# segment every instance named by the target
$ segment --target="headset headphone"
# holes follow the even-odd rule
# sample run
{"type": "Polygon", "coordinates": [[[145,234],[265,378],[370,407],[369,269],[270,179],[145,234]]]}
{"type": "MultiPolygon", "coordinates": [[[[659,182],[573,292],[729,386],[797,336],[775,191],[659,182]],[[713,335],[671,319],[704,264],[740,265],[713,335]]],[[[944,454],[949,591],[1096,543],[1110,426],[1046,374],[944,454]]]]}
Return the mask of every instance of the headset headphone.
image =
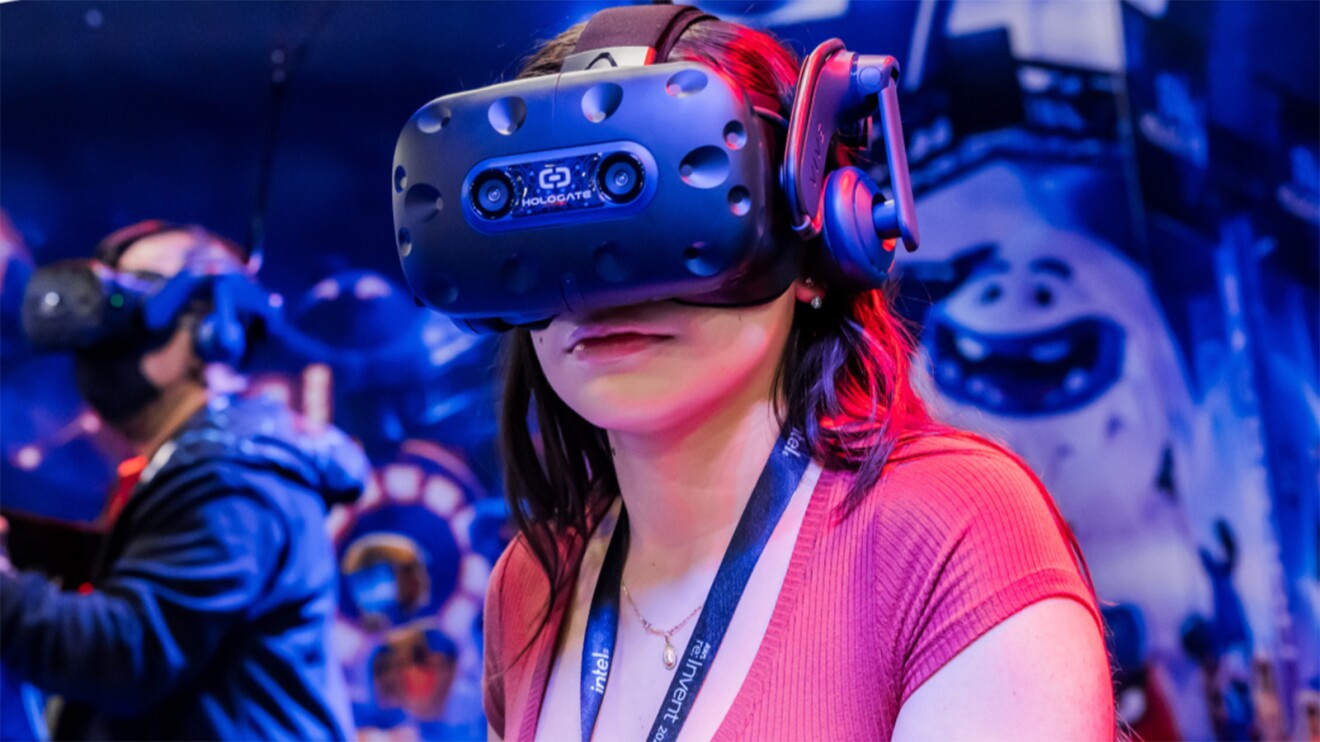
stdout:
{"type": "Polygon", "coordinates": [[[715,18],[689,5],[649,5],[605,9],[591,17],[557,76],[525,79],[438,98],[417,111],[399,137],[394,170],[394,212],[401,263],[417,298],[478,332],[542,323],[562,312],[664,299],[715,305],[755,304],[781,294],[811,260],[809,274],[837,288],[867,289],[883,284],[899,237],[911,251],[919,241],[897,103],[897,63],[892,57],[849,53],[838,40],[827,41],[805,59],[786,122],[779,101],[738,86],[721,73],[697,62],[667,62],[676,42],[691,25],[715,18]],[[833,167],[830,156],[836,145],[855,150],[877,111],[880,115],[894,199],[886,199],[868,175],[857,167],[833,167]],[[783,196],[799,240],[782,240],[771,228],[768,201],[783,196]],[[766,121],[786,127],[783,167],[772,173],[766,121]],[[809,255],[805,245],[819,236],[823,244],[809,255]]]}
{"type": "Polygon", "coordinates": [[[264,330],[274,315],[268,294],[259,287],[240,257],[245,252],[234,243],[197,226],[149,219],[112,232],[96,246],[93,260],[64,261],[38,270],[28,284],[23,303],[23,328],[32,346],[47,350],[75,350],[143,335],[163,339],[197,298],[209,301],[209,308],[192,329],[194,351],[203,362],[238,366],[247,358],[250,335],[264,330]],[[195,244],[214,241],[224,249],[184,265],[177,275],[167,279],[118,271],[119,260],[130,247],[148,237],[173,232],[193,234],[195,244]]]}

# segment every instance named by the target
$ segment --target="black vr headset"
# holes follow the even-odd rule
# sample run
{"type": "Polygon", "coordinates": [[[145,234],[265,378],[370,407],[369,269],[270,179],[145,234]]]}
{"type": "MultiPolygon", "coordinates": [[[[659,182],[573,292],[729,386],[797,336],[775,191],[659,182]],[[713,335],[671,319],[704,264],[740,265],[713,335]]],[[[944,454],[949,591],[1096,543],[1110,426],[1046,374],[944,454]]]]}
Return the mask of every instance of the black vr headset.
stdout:
{"type": "Polygon", "coordinates": [[[715,69],[693,62],[664,63],[676,40],[692,23],[715,18],[689,6],[657,5],[606,9],[592,17],[559,74],[515,81],[437,98],[415,113],[398,138],[393,169],[393,208],[398,250],[406,278],[417,298],[475,332],[501,331],[517,325],[541,325],[560,313],[670,299],[710,305],[743,305],[767,301],[785,291],[810,259],[812,275],[832,287],[863,289],[882,285],[898,238],[912,251],[919,240],[897,102],[898,65],[891,56],[853,54],[838,39],[823,43],[804,60],[787,126],[784,167],[773,170],[774,124],[785,126],[779,103],[752,96],[715,69]],[[879,111],[894,199],[887,199],[867,174],[854,166],[828,170],[835,146],[860,145],[879,111]],[[796,238],[784,239],[785,229],[772,229],[772,216],[785,202],[796,238]],[[807,255],[807,241],[823,236],[821,254],[807,255]]]}
{"type": "Polygon", "coordinates": [[[219,239],[198,227],[149,220],[115,232],[98,246],[95,258],[62,261],[36,270],[26,287],[22,307],[22,325],[25,336],[34,349],[47,352],[76,351],[116,344],[156,346],[167,340],[185,310],[198,300],[209,301],[210,311],[198,322],[193,334],[194,350],[203,361],[238,365],[248,353],[248,335],[256,322],[269,323],[274,315],[269,296],[236,261],[212,261],[190,264],[171,279],[151,273],[121,271],[116,268],[120,256],[133,244],[147,237],[168,232],[197,232],[200,238],[219,239]]]}

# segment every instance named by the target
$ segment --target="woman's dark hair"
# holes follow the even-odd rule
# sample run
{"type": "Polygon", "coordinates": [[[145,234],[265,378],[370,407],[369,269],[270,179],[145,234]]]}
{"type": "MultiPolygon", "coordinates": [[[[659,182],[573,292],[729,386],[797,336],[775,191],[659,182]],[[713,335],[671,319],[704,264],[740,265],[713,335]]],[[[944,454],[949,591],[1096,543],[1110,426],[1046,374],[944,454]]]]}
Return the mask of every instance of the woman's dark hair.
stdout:
{"type": "MultiPolygon", "coordinates": [[[[802,430],[815,455],[826,467],[854,473],[840,515],[850,514],[877,483],[897,445],[911,438],[951,431],[934,422],[908,379],[915,340],[905,324],[890,308],[891,288],[858,292],[828,291],[819,310],[797,305],[785,351],[775,374],[777,412],[782,424],[802,430]]],[[[541,628],[573,572],[567,560],[577,542],[587,538],[598,517],[619,492],[606,433],[570,409],[551,388],[536,357],[528,329],[514,329],[505,339],[501,437],[506,489],[513,518],[525,542],[548,578],[551,592],[541,628]]],[[[742,87],[779,100],[784,113],[790,110],[799,64],[795,54],[766,33],[710,19],[692,25],[674,46],[669,61],[693,60],[723,71],[742,87]]],[[[518,78],[559,73],[562,61],[573,50],[585,24],[579,24],[542,46],[525,64],[518,78]]]]}

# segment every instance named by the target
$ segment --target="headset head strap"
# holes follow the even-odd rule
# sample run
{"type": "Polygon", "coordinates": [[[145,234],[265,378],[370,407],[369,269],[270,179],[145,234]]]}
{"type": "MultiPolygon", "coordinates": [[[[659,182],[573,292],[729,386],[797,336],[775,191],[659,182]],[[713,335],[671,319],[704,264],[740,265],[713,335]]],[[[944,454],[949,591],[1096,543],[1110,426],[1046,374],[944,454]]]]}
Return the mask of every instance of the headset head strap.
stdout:
{"type": "Polygon", "coordinates": [[[100,241],[94,250],[93,258],[102,264],[116,269],[122,257],[133,245],[149,237],[174,232],[192,233],[196,242],[207,240],[220,244],[232,257],[236,267],[234,272],[251,273],[251,266],[245,263],[246,251],[236,243],[229,239],[211,232],[198,225],[173,222],[155,219],[149,219],[123,227],[113,232],[100,241]]]}
{"type": "Polygon", "coordinates": [[[94,259],[106,266],[116,267],[121,257],[132,245],[145,238],[160,234],[187,229],[186,226],[162,220],[150,219],[131,224],[116,230],[101,240],[97,245],[93,254],[94,259]]]}
{"type": "Polygon", "coordinates": [[[667,61],[671,49],[688,27],[697,22],[717,19],[693,6],[657,4],[648,6],[629,6],[609,8],[596,13],[586,25],[572,54],[564,60],[561,71],[565,72],[628,66],[640,66],[667,61]]]}

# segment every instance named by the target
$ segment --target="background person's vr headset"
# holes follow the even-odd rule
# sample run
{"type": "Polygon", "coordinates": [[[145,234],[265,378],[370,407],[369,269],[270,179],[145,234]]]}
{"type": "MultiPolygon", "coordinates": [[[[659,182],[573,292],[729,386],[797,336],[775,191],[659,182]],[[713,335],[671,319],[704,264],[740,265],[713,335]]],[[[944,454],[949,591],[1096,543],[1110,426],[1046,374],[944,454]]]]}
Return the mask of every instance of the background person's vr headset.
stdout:
{"type": "Polygon", "coordinates": [[[26,286],[22,308],[22,324],[25,336],[34,349],[49,352],[80,352],[113,346],[131,346],[143,349],[157,347],[168,340],[183,313],[202,301],[208,308],[193,329],[194,350],[203,361],[239,365],[248,352],[248,336],[257,322],[268,323],[275,316],[269,298],[236,256],[242,251],[233,246],[234,259],[189,260],[176,276],[167,278],[153,273],[124,271],[117,269],[118,258],[133,244],[147,237],[168,232],[195,233],[197,241],[221,239],[193,226],[151,220],[117,232],[96,248],[97,258],[66,260],[38,269],[26,286]]]}
{"type": "Polygon", "coordinates": [[[804,272],[833,287],[871,288],[882,285],[898,238],[912,251],[919,240],[897,102],[897,64],[892,57],[853,54],[838,39],[823,43],[805,59],[787,120],[777,102],[749,95],[714,69],[692,62],[663,63],[676,40],[690,24],[713,17],[689,6],[657,5],[608,9],[593,16],[560,74],[510,82],[438,98],[415,112],[398,139],[393,172],[393,207],[398,249],[405,275],[417,298],[475,332],[543,324],[559,313],[669,299],[715,305],[754,304],[778,296],[804,272]],[[860,147],[878,110],[894,198],[888,200],[865,172],[855,167],[830,168],[834,147],[860,147]],[[784,240],[772,225],[777,182],[797,238],[784,240]],[[774,127],[787,127],[784,166],[776,174],[773,165],[774,127]],[[821,249],[806,249],[816,236],[823,237],[821,249]]]}

